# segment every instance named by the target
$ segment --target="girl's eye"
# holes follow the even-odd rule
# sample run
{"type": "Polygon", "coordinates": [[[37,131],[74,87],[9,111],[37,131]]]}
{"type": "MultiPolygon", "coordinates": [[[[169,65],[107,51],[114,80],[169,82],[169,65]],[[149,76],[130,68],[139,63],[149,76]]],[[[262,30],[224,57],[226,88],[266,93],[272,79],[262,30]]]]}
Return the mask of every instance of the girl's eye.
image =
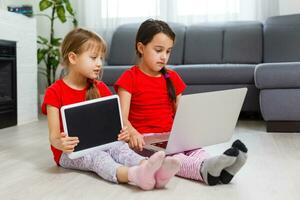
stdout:
{"type": "Polygon", "coordinates": [[[158,53],[163,51],[160,49],[156,49],[156,53],[157,51],[158,53]]]}
{"type": "Polygon", "coordinates": [[[97,57],[94,56],[91,57],[94,61],[97,57]]]}

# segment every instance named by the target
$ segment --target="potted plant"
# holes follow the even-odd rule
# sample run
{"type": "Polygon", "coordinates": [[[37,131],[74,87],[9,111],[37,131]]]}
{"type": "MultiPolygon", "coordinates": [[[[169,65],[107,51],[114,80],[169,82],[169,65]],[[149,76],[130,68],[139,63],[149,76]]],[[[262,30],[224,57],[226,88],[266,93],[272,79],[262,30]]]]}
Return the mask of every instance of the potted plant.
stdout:
{"type": "Polygon", "coordinates": [[[50,21],[50,35],[49,39],[41,36],[39,36],[37,41],[39,45],[37,53],[38,60],[38,64],[43,63],[45,64],[45,68],[39,68],[39,73],[45,75],[47,79],[47,86],[50,86],[55,80],[55,73],[60,61],[60,53],[59,49],[62,39],[54,36],[54,21],[58,18],[61,23],[65,23],[67,20],[67,18],[71,19],[74,27],[77,27],[77,21],[71,3],[67,0],[41,0],[39,3],[39,8],[41,12],[51,8],[51,15],[43,13],[36,14],[39,16],[43,16],[47,17],[50,21]]]}

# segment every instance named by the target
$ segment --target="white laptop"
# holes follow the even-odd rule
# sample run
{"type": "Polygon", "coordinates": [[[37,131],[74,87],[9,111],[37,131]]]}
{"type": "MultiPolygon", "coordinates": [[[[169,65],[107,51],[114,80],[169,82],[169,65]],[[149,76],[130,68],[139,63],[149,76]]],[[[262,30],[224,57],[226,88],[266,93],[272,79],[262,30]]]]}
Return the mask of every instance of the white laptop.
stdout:
{"type": "Polygon", "coordinates": [[[145,141],[147,145],[143,148],[146,149],[140,154],[149,156],[154,151],[164,150],[168,154],[172,154],[189,150],[197,149],[203,147],[229,141],[233,134],[247,91],[247,88],[240,88],[238,89],[234,89],[186,95],[182,96],[179,103],[170,135],[157,135],[153,134],[149,135],[145,135],[145,141]],[[169,142],[162,142],[167,140],[169,142]]]}
{"type": "Polygon", "coordinates": [[[78,158],[91,151],[95,149],[100,149],[105,150],[115,144],[117,140],[118,135],[123,126],[120,108],[119,96],[115,95],[110,96],[86,101],[78,103],[68,105],[61,107],[61,113],[64,131],[68,136],[77,137],[79,138],[79,142],[74,151],[67,156],[72,159],[78,158]]]}

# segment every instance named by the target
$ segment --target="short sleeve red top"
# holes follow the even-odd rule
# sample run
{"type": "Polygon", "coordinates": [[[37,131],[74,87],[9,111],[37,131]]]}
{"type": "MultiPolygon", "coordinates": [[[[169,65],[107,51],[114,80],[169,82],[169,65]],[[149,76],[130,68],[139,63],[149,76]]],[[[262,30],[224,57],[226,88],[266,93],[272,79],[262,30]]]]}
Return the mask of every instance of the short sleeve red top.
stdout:
{"type": "MultiPolygon", "coordinates": [[[[129,120],[135,129],[142,134],[149,133],[161,133],[170,131],[173,123],[174,115],[174,111],[173,104],[170,100],[168,95],[166,81],[163,76],[157,77],[152,77],[147,75],[140,70],[138,66],[134,66],[123,73],[121,77],[117,81],[115,84],[115,89],[117,93],[119,86],[132,94],[129,115],[129,120]]],[[[172,70],[167,70],[173,83],[177,95],[181,94],[187,86],[176,72],[172,70]]]]}
{"type": "MultiPolygon", "coordinates": [[[[46,93],[45,91],[44,101],[41,108],[43,114],[47,115],[47,105],[50,105],[59,109],[59,111],[62,106],[80,102],[85,101],[86,89],[81,90],[77,90],[70,87],[62,80],[58,80],[53,84],[47,88],[46,93]]],[[[97,87],[101,97],[108,96],[112,94],[108,87],[102,82],[97,80],[96,85],[97,87]]],[[[61,156],[62,152],[62,151],[57,149],[51,145],[51,149],[53,153],[55,162],[59,165],[59,160],[61,156]]],[[[60,127],[60,131],[63,132],[63,127],[61,118],[61,114],[59,112],[60,127]]]]}

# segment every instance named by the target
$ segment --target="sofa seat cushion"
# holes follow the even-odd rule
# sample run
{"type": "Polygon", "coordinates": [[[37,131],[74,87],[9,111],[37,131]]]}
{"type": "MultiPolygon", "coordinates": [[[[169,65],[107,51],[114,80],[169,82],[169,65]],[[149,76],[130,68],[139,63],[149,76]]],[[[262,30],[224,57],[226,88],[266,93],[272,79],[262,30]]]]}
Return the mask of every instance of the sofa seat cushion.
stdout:
{"type": "Polygon", "coordinates": [[[260,91],[260,106],[262,115],[265,121],[300,121],[300,100],[299,102],[300,96],[300,89],[265,89],[260,91]]]}
{"type": "Polygon", "coordinates": [[[257,88],[262,89],[279,89],[300,88],[300,62],[289,62],[285,63],[284,62],[280,63],[266,63],[257,65],[255,71],[255,83],[257,88]]]}
{"type": "Polygon", "coordinates": [[[179,65],[172,68],[178,72],[186,84],[190,85],[205,84],[254,84],[254,75],[255,65],[249,64],[197,64],[193,65],[179,65]]]}

